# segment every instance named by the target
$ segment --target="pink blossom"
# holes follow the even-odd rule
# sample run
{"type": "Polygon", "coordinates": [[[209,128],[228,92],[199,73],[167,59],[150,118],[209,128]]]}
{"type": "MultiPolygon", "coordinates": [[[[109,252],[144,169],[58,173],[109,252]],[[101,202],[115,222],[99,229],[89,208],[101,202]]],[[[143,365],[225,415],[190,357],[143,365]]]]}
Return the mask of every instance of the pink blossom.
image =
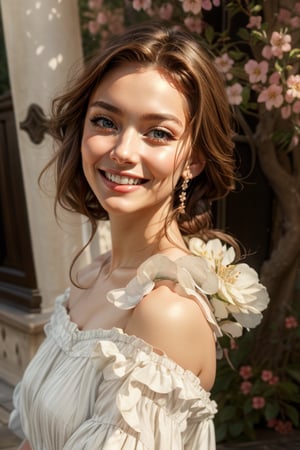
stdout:
{"type": "Polygon", "coordinates": [[[160,7],[159,11],[159,15],[160,19],[165,20],[170,20],[172,16],[173,12],[173,5],[170,3],[165,3],[160,7]]]}
{"type": "Polygon", "coordinates": [[[281,108],[281,117],[284,119],[288,119],[291,115],[292,110],[290,105],[286,105],[281,108]]]}
{"type": "Polygon", "coordinates": [[[205,10],[210,11],[213,7],[213,6],[217,7],[220,6],[221,3],[220,0],[212,0],[214,1],[208,0],[202,0],[202,9],[205,10]]]}
{"type": "Polygon", "coordinates": [[[261,28],[262,18],[261,16],[250,16],[249,21],[248,25],[247,23],[247,28],[255,28],[259,29],[261,28]]]}
{"type": "Polygon", "coordinates": [[[294,316],[289,316],[285,318],[285,328],[290,329],[299,327],[298,326],[298,322],[296,317],[294,316]]]}
{"type": "Polygon", "coordinates": [[[225,53],[219,57],[217,57],[215,58],[215,62],[219,71],[222,73],[226,73],[229,72],[232,67],[234,62],[229,56],[227,53],[225,53]]]}
{"type": "Polygon", "coordinates": [[[97,16],[97,22],[101,25],[103,25],[107,23],[108,19],[106,14],[102,12],[99,12],[97,16]]]}
{"type": "Polygon", "coordinates": [[[267,45],[263,47],[262,51],[262,55],[265,59],[269,59],[268,60],[272,58],[273,54],[272,53],[272,47],[269,45],[267,45]]]}
{"type": "Polygon", "coordinates": [[[90,34],[95,35],[96,35],[99,29],[99,23],[98,23],[95,21],[90,20],[88,23],[88,29],[90,33],[90,34]]]}
{"type": "Polygon", "coordinates": [[[292,423],[289,421],[277,420],[275,427],[274,427],[277,432],[281,434],[287,434],[291,432],[292,432],[293,426],[292,428],[292,423]]]}
{"type": "Polygon", "coordinates": [[[240,388],[241,392],[245,395],[248,395],[251,391],[252,387],[252,383],[248,381],[243,381],[240,386],[240,388]]]}
{"type": "Polygon", "coordinates": [[[277,85],[275,84],[271,84],[270,86],[265,89],[263,89],[261,93],[259,95],[257,101],[260,103],[265,103],[266,109],[270,111],[273,107],[277,108],[281,107],[282,103],[283,103],[282,86],[277,85]]]}
{"type": "Polygon", "coordinates": [[[232,85],[227,87],[226,89],[228,100],[231,105],[237,105],[241,104],[242,100],[242,92],[243,88],[241,84],[237,83],[235,83],[232,85]]]}
{"type": "Polygon", "coordinates": [[[200,34],[202,32],[203,26],[201,19],[199,17],[189,16],[184,19],[184,23],[187,28],[192,32],[200,34]]]}
{"type": "Polygon", "coordinates": [[[290,24],[291,28],[294,28],[292,29],[300,27],[300,17],[294,16],[296,17],[292,17],[290,21],[290,24]]]}
{"type": "Polygon", "coordinates": [[[271,36],[271,41],[270,39],[272,54],[278,58],[282,58],[284,52],[289,52],[291,49],[291,39],[292,41],[291,35],[280,32],[274,31],[271,36]]]}
{"type": "Polygon", "coordinates": [[[287,94],[291,95],[294,98],[300,98],[300,75],[290,75],[287,80],[287,85],[288,87],[287,94]]]}
{"type": "Polygon", "coordinates": [[[245,380],[247,380],[253,376],[252,366],[241,366],[240,370],[239,371],[240,376],[245,380]]]}
{"type": "Polygon", "coordinates": [[[108,19],[108,27],[110,31],[112,34],[116,34],[121,33],[124,29],[124,23],[123,25],[124,17],[121,9],[115,9],[111,14],[109,18],[108,19]]]}
{"type": "Polygon", "coordinates": [[[103,1],[104,0],[89,0],[88,5],[89,9],[94,10],[98,10],[102,7],[103,1]]]}
{"type": "Polygon", "coordinates": [[[286,92],[285,95],[285,101],[288,103],[293,103],[294,99],[293,95],[291,95],[291,93],[286,92]]]}
{"type": "Polygon", "coordinates": [[[211,10],[213,6],[211,1],[209,0],[202,0],[202,9],[209,11],[211,10]]]}
{"type": "Polygon", "coordinates": [[[261,379],[266,382],[270,380],[271,378],[272,380],[273,375],[272,371],[268,370],[263,370],[261,374],[261,379]]]}
{"type": "Polygon", "coordinates": [[[265,61],[258,62],[252,59],[251,59],[245,64],[244,68],[246,72],[249,76],[249,79],[250,83],[256,83],[260,82],[265,83],[267,79],[267,74],[269,66],[267,62],[265,61]]]}
{"type": "Polygon", "coordinates": [[[293,104],[292,109],[293,113],[298,114],[300,113],[300,100],[297,101],[293,104]]]}
{"type": "Polygon", "coordinates": [[[279,378],[278,376],[274,376],[269,380],[269,384],[272,385],[274,385],[278,383],[279,382],[279,378]]]}
{"type": "Polygon", "coordinates": [[[279,11],[277,18],[278,22],[284,24],[289,24],[291,17],[291,12],[284,8],[280,8],[279,11]]]}
{"type": "Polygon", "coordinates": [[[144,10],[146,10],[151,7],[151,0],[133,0],[132,5],[133,9],[137,11],[144,10]]]}
{"type": "Polygon", "coordinates": [[[277,72],[274,72],[270,75],[269,80],[269,84],[279,84],[280,80],[280,73],[276,71],[277,72]]]}
{"type": "Polygon", "coordinates": [[[265,401],[264,397],[258,396],[252,398],[252,405],[253,409],[262,409],[265,405],[266,402],[265,401]]]}
{"type": "Polygon", "coordinates": [[[180,0],[184,2],[183,3],[182,7],[185,13],[186,12],[191,12],[196,15],[200,13],[202,6],[202,0],[180,0]]]}

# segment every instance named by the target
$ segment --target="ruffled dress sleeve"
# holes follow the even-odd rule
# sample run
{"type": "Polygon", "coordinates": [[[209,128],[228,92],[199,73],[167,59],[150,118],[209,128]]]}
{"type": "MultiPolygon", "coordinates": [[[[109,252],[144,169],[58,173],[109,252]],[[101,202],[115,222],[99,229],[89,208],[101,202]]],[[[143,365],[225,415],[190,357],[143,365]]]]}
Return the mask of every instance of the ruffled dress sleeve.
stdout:
{"type": "Polygon", "coordinates": [[[96,370],[103,379],[92,417],[81,425],[65,445],[63,450],[79,449],[90,450],[131,450],[135,449],[142,450],[213,450],[215,446],[214,428],[212,419],[216,411],[216,403],[210,399],[210,395],[201,386],[199,380],[192,372],[186,371],[166,357],[153,352],[151,346],[133,336],[124,335],[120,334],[120,339],[115,342],[109,341],[99,341],[96,345],[91,356],[96,370]],[[112,403],[116,404],[116,408],[112,407],[112,403]]]}
{"type": "Polygon", "coordinates": [[[22,427],[21,423],[20,412],[20,394],[21,382],[19,382],[15,388],[13,394],[13,410],[10,416],[9,421],[9,429],[10,429],[19,437],[23,440],[25,437],[22,427]]]}
{"type": "MultiPolygon", "coordinates": [[[[215,450],[215,438],[213,418],[217,410],[215,403],[201,385],[201,380],[190,371],[185,370],[164,354],[156,353],[150,345],[138,337],[129,335],[117,328],[108,329],[80,330],[67,313],[66,304],[69,294],[68,290],[58,298],[54,313],[45,328],[46,339],[27,368],[22,383],[16,388],[14,396],[14,410],[10,419],[10,427],[22,437],[24,433],[35,450],[215,450]]],[[[111,291],[106,298],[117,307],[123,309],[134,308],[154,287],[158,280],[174,280],[174,288],[180,295],[193,297],[201,309],[217,338],[235,325],[252,327],[257,324],[268,301],[264,287],[258,283],[257,276],[242,264],[232,265],[232,253],[223,248],[219,242],[212,242],[205,245],[198,239],[190,242],[191,254],[173,261],[163,255],[153,255],[138,268],[136,276],[123,288],[111,291]]]]}

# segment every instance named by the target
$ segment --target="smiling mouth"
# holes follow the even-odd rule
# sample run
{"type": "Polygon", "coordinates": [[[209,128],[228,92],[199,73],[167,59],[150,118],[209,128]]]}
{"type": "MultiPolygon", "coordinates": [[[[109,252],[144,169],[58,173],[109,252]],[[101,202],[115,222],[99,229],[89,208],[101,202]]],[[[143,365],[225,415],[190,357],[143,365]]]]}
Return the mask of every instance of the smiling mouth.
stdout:
{"type": "Polygon", "coordinates": [[[149,180],[146,179],[123,176],[118,175],[107,172],[101,171],[102,175],[108,180],[116,184],[123,185],[140,185],[145,183],[149,180]]]}

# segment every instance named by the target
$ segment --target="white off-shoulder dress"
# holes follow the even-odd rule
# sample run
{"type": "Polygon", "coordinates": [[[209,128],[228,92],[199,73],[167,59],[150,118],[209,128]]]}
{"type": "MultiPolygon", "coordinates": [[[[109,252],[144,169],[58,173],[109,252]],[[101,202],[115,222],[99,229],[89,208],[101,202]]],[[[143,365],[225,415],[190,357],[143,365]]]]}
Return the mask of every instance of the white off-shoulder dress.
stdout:
{"type": "MultiPolygon", "coordinates": [[[[71,321],[66,308],[69,296],[69,289],[57,299],[54,312],[49,323],[45,327],[46,338],[26,370],[22,380],[17,386],[14,393],[14,406],[9,425],[15,432],[28,440],[34,450],[184,450],[215,450],[215,437],[213,419],[217,405],[210,398],[210,394],[204,390],[199,379],[190,371],[185,370],[165,355],[158,354],[148,343],[134,336],[127,335],[119,328],[80,331],[75,323],[71,321]]],[[[178,290],[193,296],[199,303],[214,331],[218,333],[218,327],[209,304],[201,290],[209,290],[214,282],[207,274],[201,258],[191,255],[172,261],[165,256],[155,255],[140,266],[135,277],[125,288],[111,291],[107,299],[122,309],[133,308],[148,293],[154,288],[156,279],[171,279],[176,281],[178,290]]]]}

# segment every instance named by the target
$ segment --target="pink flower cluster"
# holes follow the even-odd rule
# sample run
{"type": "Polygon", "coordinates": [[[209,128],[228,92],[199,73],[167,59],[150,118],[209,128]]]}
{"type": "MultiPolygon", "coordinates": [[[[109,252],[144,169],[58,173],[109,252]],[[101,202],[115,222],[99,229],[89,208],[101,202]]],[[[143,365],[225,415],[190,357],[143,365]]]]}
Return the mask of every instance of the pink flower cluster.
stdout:
{"type": "MultiPolygon", "coordinates": [[[[268,44],[263,47],[261,54],[263,59],[259,61],[250,58],[244,66],[244,70],[247,75],[252,89],[258,93],[257,102],[265,105],[266,110],[270,111],[275,108],[280,110],[282,119],[287,119],[294,115],[294,123],[299,126],[299,122],[300,104],[300,75],[291,73],[292,66],[287,63],[288,59],[281,62],[285,56],[288,58],[292,48],[292,35],[282,31],[273,31],[268,44]]],[[[259,29],[261,23],[260,16],[252,16],[247,27],[251,28],[255,28],[259,29]]],[[[293,144],[297,144],[298,140],[296,136],[293,144]]]]}
{"type": "Polygon", "coordinates": [[[271,428],[276,429],[274,430],[281,434],[287,434],[291,432],[292,432],[293,428],[292,423],[289,421],[285,421],[278,419],[270,419],[267,424],[268,427],[271,428]]]}
{"type": "Polygon", "coordinates": [[[298,322],[296,317],[292,316],[289,316],[285,318],[285,328],[288,329],[297,328],[298,326],[298,322]]]}
{"type": "Polygon", "coordinates": [[[122,8],[116,8],[113,10],[104,5],[103,0],[89,0],[88,6],[91,11],[93,11],[93,17],[88,22],[87,27],[91,35],[95,35],[100,34],[103,43],[105,41],[109,35],[114,34],[121,32],[124,28],[124,16],[122,8]]]}
{"type": "Polygon", "coordinates": [[[284,8],[280,8],[279,13],[277,18],[278,22],[284,25],[291,27],[292,29],[299,28],[300,26],[300,2],[296,2],[293,6],[293,16],[291,10],[286,9],[284,8]]]}
{"type": "MultiPolygon", "coordinates": [[[[249,8],[249,18],[247,26],[249,39],[243,38],[245,42],[249,42],[250,53],[252,42],[257,42],[256,50],[260,48],[260,53],[253,52],[257,57],[247,57],[248,51],[243,52],[234,47],[233,43],[225,40],[221,36],[219,54],[215,59],[215,64],[225,79],[227,96],[230,104],[236,106],[240,105],[246,109],[254,104],[253,97],[249,95],[249,89],[256,93],[257,103],[264,105],[266,111],[279,110],[282,118],[290,121],[295,130],[290,147],[298,145],[300,138],[299,134],[300,124],[300,74],[296,72],[297,66],[294,62],[300,53],[300,49],[293,48],[293,39],[296,29],[300,27],[300,1],[293,3],[293,8],[281,7],[275,21],[271,24],[264,22],[257,8],[249,8]],[[275,24],[274,30],[269,28],[275,24]],[[252,102],[247,103],[250,97],[252,102]]],[[[181,22],[192,32],[199,35],[203,33],[205,39],[207,29],[213,44],[213,48],[218,48],[219,42],[218,32],[204,22],[203,13],[221,5],[221,0],[167,0],[163,1],[149,0],[126,0],[119,2],[117,7],[104,0],[88,0],[88,5],[91,12],[86,14],[89,19],[87,26],[92,35],[100,35],[102,44],[111,35],[121,32],[124,28],[124,13],[127,8],[131,8],[138,13],[145,14],[153,19],[170,20],[181,22]]]]}
{"type": "Polygon", "coordinates": [[[180,0],[182,3],[182,7],[183,11],[187,13],[190,12],[196,15],[200,13],[202,9],[207,11],[211,10],[215,5],[216,7],[220,6],[220,0],[180,0]]]}
{"type": "Polygon", "coordinates": [[[241,377],[243,380],[247,380],[253,376],[253,370],[251,366],[247,365],[248,366],[241,366],[239,373],[241,377]]]}
{"type": "Polygon", "coordinates": [[[264,408],[264,407],[266,403],[265,398],[261,396],[256,396],[252,398],[252,405],[253,409],[260,409],[264,408]]]}
{"type": "MultiPolygon", "coordinates": [[[[270,40],[270,44],[263,46],[262,55],[265,59],[259,62],[253,59],[251,59],[245,64],[244,69],[248,77],[253,89],[259,92],[257,101],[260,103],[264,103],[267,110],[269,110],[282,107],[285,100],[291,102],[296,98],[295,91],[298,93],[298,88],[300,91],[300,84],[291,75],[288,80],[289,84],[285,97],[284,94],[284,87],[279,73],[275,70],[271,68],[269,61],[273,58],[282,59],[285,53],[291,52],[291,43],[292,39],[291,35],[283,32],[273,31],[270,40]],[[270,69],[274,71],[270,75],[268,79],[270,69]]],[[[288,110],[284,109],[282,113],[283,118],[287,118],[288,110]]]]}
{"type": "MultiPolygon", "coordinates": [[[[253,370],[251,366],[247,365],[241,367],[239,371],[240,376],[243,380],[240,385],[240,390],[243,395],[247,395],[251,394],[253,386],[253,382],[249,381],[253,376],[253,370]]],[[[271,385],[277,384],[279,381],[279,377],[274,375],[272,371],[268,370],[263,370],[261,373],[261,380],[271,385]]],[[[266,399],[262,396],[257,395],[253,396],[251,400],[252,408],[257,410],[265,408],[266,403],[266,399]]]]}
{"type": "Polygon", "coordinates": [[[279,381],[279,377],[274,375],[272,371],[268,370],[263,370],[261,374],[261,379],[266,382],[270,385],[274,385],[278,383],[279,381]]]}
{"type": "Polygon", "coordinates": [[[148,10],[151,6],[151,0],[133,0],[132,5],[133,9],[137,11],[144,10],[148,10]]]}
{"type": "Polygon", "coordinates": [[[243,380],[240,386],[240,389],[243,394],[246,395],[250,394],[253,385],[252,382],[248,381],[253,375],[253,371],[251,366],[247,365],[248,366],[241,366],[239,373],[241,377],[243,380]]]}

